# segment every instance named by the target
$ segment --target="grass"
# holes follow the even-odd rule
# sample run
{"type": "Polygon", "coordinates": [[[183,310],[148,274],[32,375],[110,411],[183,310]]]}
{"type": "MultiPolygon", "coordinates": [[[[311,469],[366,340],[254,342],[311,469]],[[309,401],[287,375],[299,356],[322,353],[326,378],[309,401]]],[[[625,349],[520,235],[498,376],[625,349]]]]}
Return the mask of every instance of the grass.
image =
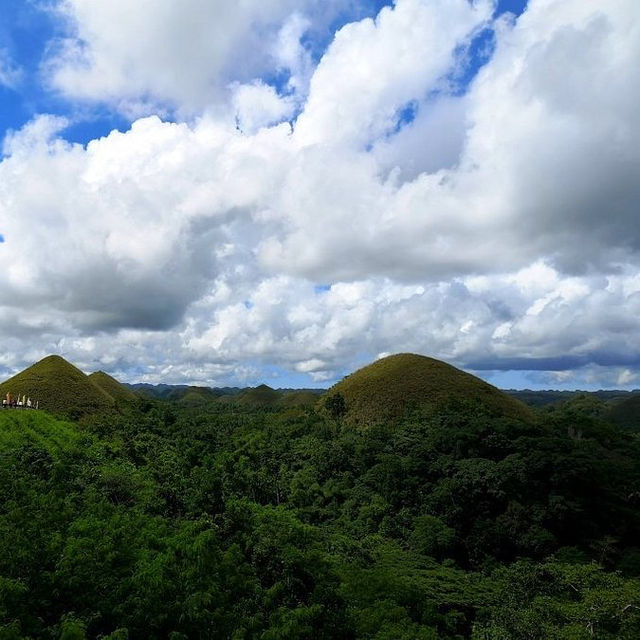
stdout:
{"type": "Polygon", "coordinates": [[[130,401],[135,400],[137,396],[126,387],[111,376],[101,371],[92,373],[88,377],[88,379],[117,402],[130,401]]]}
{"type": "Polygon", "coordinates": [[[12,397],[25,395],[35,401],[39,401],[39,407],[51,413],[72,416],[76,416],[111,409],[115,403],[114,399],[81,371],[61,357],[56,355],[47,357],[14,376],[0,385],[0,397],[5,397],[8,392],[12,397]]]}
{"type": "Polygon", "coordinates": [[[282,394],[278,402],[278,406],[283,407],[313,407],[317,402],[320,394],[310,391],[302,390],[300,391],[289,391],[282,394]]]}
{"type": "Polygon", "coordinates": [[[0,451],[4,451],[24,445],[31,444],[44,448],[54,457],[58,452],[76,447],[86,437],[73,424],[58,419],[42,411],[16,410],[0,410],[0,451]]]}
{"type": "Polygon", "coordinates": [[[236,401],[238,404],[248,406],[272,406],[276,405],[281,397],[279,392],[264,384],[257,387],[244,390],[237,396],[236,401]]]}
{"type": "Polygon", "coordinates": [[[512,417],[529,421],[534,420],[534,415],[528,407],[480,379],[438,360],[415,354],[397,354],[379,360],[353,373],[331,388],[325,398],[340,392],[346,401],[347,410],[345,422],[355,425],[366,425],[399,418],[413,408],[436,408],[452,401],[466,401],[480,403],[495,415],[512,417]]]}

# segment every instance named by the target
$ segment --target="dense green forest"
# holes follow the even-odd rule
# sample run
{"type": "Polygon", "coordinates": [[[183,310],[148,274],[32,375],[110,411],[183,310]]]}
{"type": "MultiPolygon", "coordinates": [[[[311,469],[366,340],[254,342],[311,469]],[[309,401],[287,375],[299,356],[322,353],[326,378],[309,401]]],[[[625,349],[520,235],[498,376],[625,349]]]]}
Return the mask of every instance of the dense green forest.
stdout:
{"type": "Polygon", "coordinates": [[[570,407],[542,413],[533,421],[494,415],[481,402],[458,400],[435,408],[416,407],[401,418],[361,430],[345,423],[343,402],[329,395],[324,409],[267,407],[214,402],[194,407],[144,398],[70,423],[36,411],[0,411],[0,638],[173,638],[262,638],[481,639],[640,638],[640,437],[570,407]]]}

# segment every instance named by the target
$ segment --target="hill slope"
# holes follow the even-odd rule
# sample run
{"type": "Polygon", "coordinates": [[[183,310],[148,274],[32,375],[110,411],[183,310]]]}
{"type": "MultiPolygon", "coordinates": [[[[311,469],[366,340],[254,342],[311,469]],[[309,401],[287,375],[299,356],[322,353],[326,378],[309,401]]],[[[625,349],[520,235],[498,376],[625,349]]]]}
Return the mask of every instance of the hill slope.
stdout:
{"type": "Polygon", "coordinates": [[[83,434],[72,424],[57,419],[52,416],[40,411],[0,411],[0,451],[6,454],[8,450],[30,444],[45,450],[55,458],[61,451],[78,447],[87,436],[83,434]]]}
{"type": "Polygon", "coordinates": [[[101,371],[97,371],[89,375],[88,378],[90,381],[101,389],[117,402],[136,400],[136,396],[133,392],[107,373],[101,371]]]}
{"type": "Polygon", "coordinates": [[[327,393],[325,399],[338,393],[342,395],[346,402],[345,422],[355,425],[366,425],[399,418],[412,408],[436,408],[452,401],[462,401],[479,402],[492,413],[499,416],[506,416],[530,421],[534,419],[533,414],[528,407],[480,379],[438,360],[415,354],[398,354],[383,358],[353,373],[332,387],[327,393]]]}
{"type": "Polygon", "coordinates": [[[80,415],[109,409],[114,406],[114,399],[94,383],[80,370],[60,356],[50,355],[0,384],[0,398],[9,393],[13,396],[25,395],[39,401],[39,408],[54,413],[69,415],[80,415]]]}
{"type": "Polygon", "coordinates": [[[191,386],[186,389],[178,391],[173,391],[166,395],[164,399],[172,401],[177,401],[181,405],[194,407],[204,405],[216,401],[218,397],[214,390],[208,387],[203,387],[191,386]]]}
{"type": "Polygon", "coordinates": [[[292,391],[283,392],[277,403],[277,406],[285,408],[298,407],[313,407],[317,402],[320,396],[320,394],[307,390],[296,390],[292,391]]]}

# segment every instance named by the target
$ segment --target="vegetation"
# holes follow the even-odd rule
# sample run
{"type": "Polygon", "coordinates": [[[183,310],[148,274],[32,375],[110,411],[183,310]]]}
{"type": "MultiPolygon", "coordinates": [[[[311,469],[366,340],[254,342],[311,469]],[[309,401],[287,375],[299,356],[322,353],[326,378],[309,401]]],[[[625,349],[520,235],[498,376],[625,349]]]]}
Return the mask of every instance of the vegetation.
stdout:
{"type": "Polygon", "coordinates": [[[85,415],[76,422],[61,421],[42,411],[0,411],[0,639],[162,638],[439,640],[634,639],[640,636],[640,437],[571,406],[540,412],[534,420],[497,412],[494,404],[479,402],[472,386],[466,398],[413,406],[400,417],[370,423],[367,429],[354,428],[347,420],[350,400],[334,391],[321,408],[264,406],[214,401],[202,404],[140,398],[106,413],[85,415]]]}
{"type": "Polygon", "coordinates": [[[4,398],[8,392],[12,397],[26,395],[39,402],[40,408],[52,413],[74,417],[107,410],[114,406],[115,400],[109,393],[73,365],[60,356],[53,355],[45,358],[0,385],[0,396],[4,398]]]}
{"type": "Polygon", "coordinates": [[[606,419],[612,423],[625,428],[640,431],[640,395],[633,395],[635,396],[613,403],[606,415],[606,419]]]}
{"type": "Polygon", "coordinates": [[[438,410],[442,405],[457,401],[481,405],[496,415],[512,417],[531,421],[534,415],[525,405],[478,378],[438,360],[414,354],[398,354],[383,358],[351,374],[328,391],[327,398],[339,393],[346,402],[345,421],[350,424],[363,426],[401,418],[413,410],[438,410]]]}
{"type": "Polygon", "coordinates": [[[135,400],[136,396],[132,391],[111,376],[101,371],[100,371],[89,374],[88,379],[106,393],[114,400],[117,402],[125,402],[135,400]]]}
{"type": "Polygon", "coordinates": [[[262,384],[255,388],[250,388],[243,391],[237,396],[230,397],[238,404],[246,406],[272,406],[277,404],[281,396],[277,391],[266,385],[262,384]]]}

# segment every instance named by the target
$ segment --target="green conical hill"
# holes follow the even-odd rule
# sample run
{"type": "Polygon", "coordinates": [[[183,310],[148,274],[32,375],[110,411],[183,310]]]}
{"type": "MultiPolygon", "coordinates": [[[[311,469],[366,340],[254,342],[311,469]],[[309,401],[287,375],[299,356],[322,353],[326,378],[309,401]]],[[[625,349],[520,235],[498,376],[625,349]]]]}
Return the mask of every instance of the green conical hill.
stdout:
{"type": "Polygon", "coordinates": [[[137,396],[121,383],[111,376],[106,373],[101,371],[97,371],[89,375],[88,378],[90,381],[101,389],[117,402],[130,401],[135,400],[137,396]]]}
{"type": "Polygon", "coordinates": [[[4,382],[0,386],[0,397],[5,397],[8,392],[12,396],[25,395],[39,402],[39,408],[52,413],[75,416],[106,410],[114,407],[114,399],[90,380],[88,376],[63,358],[56,355],[51,355],[38,362],[4,382]]]}
{"type": "Polygon", "coordinates": [[[346,403],[346,412],[344,419],[348,424],[364,426],[400,418],[413,408],[435,409],[452,402],[480,403],[492,414],[511,417],[529,421],[534,419],[532,411],[528,407],[489,384],[474,376],[436,359],[414,354],[398,354],[383,358],[353,373],[332,387],[325,396],[325,400],[338,393],[342,395],[346,403]]]}
{"type": "MultiPolygon", "coordinates": [[[[202,405],[216,401],[218,396],[211,388],[203,387],[191,386],[179,397],[178,402],[183,405],[193,407],[202,405]]],[[[168,397],[172,399],[171,393],[168,397]]]]}
{"type": "Polygon", "coordinates": [[[244,390],[236,397],[235,401],[240,405],[253,406],[272,406],[276,404],[282,395],[272,388],[264,384],[257,387],[244,390]]]}

